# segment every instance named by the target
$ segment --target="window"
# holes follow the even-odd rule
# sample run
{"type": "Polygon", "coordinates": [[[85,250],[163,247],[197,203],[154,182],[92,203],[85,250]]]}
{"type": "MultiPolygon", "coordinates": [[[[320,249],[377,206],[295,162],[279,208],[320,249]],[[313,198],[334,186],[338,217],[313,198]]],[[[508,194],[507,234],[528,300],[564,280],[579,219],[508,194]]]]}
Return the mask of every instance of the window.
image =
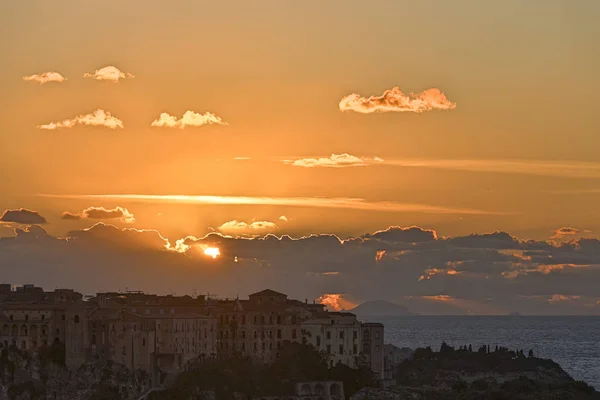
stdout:
{"type": "Polygon", "coordinates": [[[25,321],[28,321],[29,319],[29,315],[25,315],[25,321]]]}
{"type": "Polygon", "coordinates": [[[328,344],[326,347],[327,351],[327,353],[331,353],[331,345],[328,344]]]}
{"type": "Polygon", "coordinates": [[[344,339],[344,331],[340,331],[339,334],[339,339],[344,339]]]}
{"type": "MultiPolygon", "coordinates": [[[[10,315],[10,321],[13,321],[13,315],[10,315]]],[[[63,316],[63,321],[64,319],[64,314],[63,316]]]]}
{"type": "Polygon", "coordinates": [[[257,324],[257,318],[256,314],[253,318],[253,323],[256,324],[257,324]]]}
{"type": "Polygon", "coordinates": [[[380,336],[378,331],[376,331],[375,334],[375,339],[379,339],[380,336]]]}
{"type": "Polygon", "coordinates": [[[91,338],[91,343],[92,345],[96,345],[96,336],[94,333],[91,338]]]}
{"type": "Polygon", "coordinates": [[[256,351],[258,347],[256,341],[254,344],[254,350],[256,351]]]}
{"type": "Polygon", "coordinates": [[[45,319],[45,315],[42,315],[41,318],[42,321],[46,320],[45,319]]]}
{"type": "Polygon", "coordinates": [[[377,352],[381,351],[380,350],[380,346],[378,345],[376,345],[375,350],[377,352]]]}
{"type": "Polygon", "coordinates": [[[261,324],[263,324],[264,326],[265,322],[265,316],[261,316],[261,324]]]}
{"type": "Polygon", "coordinates": [[[244,316],[246,315],[242,316],[242,325],[245,325],[246,323],[246,316],[244,316]]]}
{"type": "Polygon", "coordinates": [[[278,325],[281,324],[281,316],[277,316],[277,323],[278,325]]]}
{"type": "Polygon", "coordinates": [[[273,317],[271,316],[269,316],[269,324],[273,324],[273,317]]]}
{"type": "Polygon", "coordinates": [[[331,332],[329,331],[326,332],[326,337],[327,339],[331,339],[331,332]]]}
{"type": "MultiPolygon", "coordinates": [[[[66,314],[63,314],[61,318],[64,322],[65,318],[66,320],[65,315],[66,314]]],[[[12,317],[11,315],[11,319],[12,321],[12,317]]]]}
{"type": "Polygon", "coordinates": [[[316,336],[316,346],[319,347],[321,346],[321,338],[320,336],[316,336]]]}
{"type": "Polygon", "coordinates": [[[282,333],[281,329],[278,329],[277,332],[277,338],[280,339],[282,338],[282,333]]]}
{"type": "Polygon", "coordinates": [[[122,346],[122,355],[125,356],[126,354],[126,346],[122,346]]]}
{"type": "Polygon", "coordinates": [[[296,339],[296,329],[293,329],[292,332],[292,339],[296,339]]]}
{"type": "Polygon", "coordinates": [[[355,343],[353,346],[353,354],[357,354],[357,346],[355,343]]]}
{"type": "Polygon", "coordinates": [[[339,354],[344,354],[344,346],[345,345],[341,344],[339,346],[339,354]]]}
{"type": "Polygon", "coordinates": [[[258,331],[255,330],[254,333],[254,339],[257,339],[258,337],[258,331]]]}
{"type": "Polygon", "coordinates": [[[262,350],[265,350],[266,346],[266,343],[263,342],[262,345],[262,350]]]}
{"type": "Polygon", "coordinates": [[[144,337],[142,340],[142,346],[145,346],[146,344],[146,340],[144,337]]]}
{"type": "Polygon", "coordinates": [[[242,339],[245,339],[246,337],[246,332],[244,331],[242,331],[241,334],[242,339]]]}
{"type": "Polygon", "coordinates": [[[356,339],[358,338],[358,334],[356,330],[354,331],[353,332],[353,339],[357,340],[356,339]]]}
{"type": "Polygon", "coordinates": [[[74,321],[75,323],[79,323],[80,321],[79,316],[77,315],[74,316],[74,321]]]}
{"type": "Polygon", "coordinates": [[[245,344],[243,341],[241,344],[241,350],[244,351],[245,351],[245,344]]]}

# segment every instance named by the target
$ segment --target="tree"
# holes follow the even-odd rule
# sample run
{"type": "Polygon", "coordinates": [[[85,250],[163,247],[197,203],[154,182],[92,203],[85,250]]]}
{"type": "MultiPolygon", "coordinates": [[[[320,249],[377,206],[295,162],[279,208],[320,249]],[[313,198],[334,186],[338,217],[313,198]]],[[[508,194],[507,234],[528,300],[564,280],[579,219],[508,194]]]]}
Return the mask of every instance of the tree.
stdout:
{"type": "Polygon", "coordinates": [[[534,353],[532,349],[530,349],[528,353],[528,357],[531,358],[535,357],[534,356],[534,353]]]}

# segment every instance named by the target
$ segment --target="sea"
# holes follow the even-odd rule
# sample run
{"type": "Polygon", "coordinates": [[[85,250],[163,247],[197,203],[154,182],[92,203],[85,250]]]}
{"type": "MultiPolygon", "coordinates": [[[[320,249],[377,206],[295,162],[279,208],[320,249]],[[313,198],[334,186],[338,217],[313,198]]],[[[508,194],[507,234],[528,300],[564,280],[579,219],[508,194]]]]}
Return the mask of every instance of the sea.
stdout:
{"type": "Polygon", "coordinates": [[[443,341],[456,347],[470,344],[475,348],[484,344],[493,348],[497,345],[506,347],[512,350],[522,349],[526,354],[531,348],[536,357],[549,358],[555,361],[576,380],[582,380],[600,390],[600,316],[419,316],[365,317],[359,318],[366,322],[380,322],[385,325],[385,341],[400,347],[416,348],[430,346],[437,351],[443,341]]]}

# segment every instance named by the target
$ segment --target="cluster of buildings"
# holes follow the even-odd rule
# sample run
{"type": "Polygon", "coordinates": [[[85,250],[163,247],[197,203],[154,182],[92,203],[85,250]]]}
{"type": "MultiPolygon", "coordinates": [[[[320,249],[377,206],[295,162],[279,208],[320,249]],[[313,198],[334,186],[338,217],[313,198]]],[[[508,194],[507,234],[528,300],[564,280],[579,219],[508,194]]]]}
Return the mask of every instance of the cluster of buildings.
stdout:
{"type": "Polygon", "coordinates": [[[256,363],[269,364],[276,360],[284,344],[288,342],[310,344],[327,355],[330,365],[342,363],[353,367],[362,359],[380,379],[384,379],[384,326],[378,323],[361,323],[352,313],[327,311],[324,305],[289,299],[287,295],[268,289],[250,295],[248,299],[218,299],[205,296],[162,296],[133,291],[101,293],[84,300],[82,294],[69,289],[59,289],[49,292],[30,284],[14,289],[7,283],[0,286],[0,347],[13,345],[23,350],[34,350],[55,342],[64,343],[67,366],[76,367],[85,362],[99,360],[110,360],[123,364],[132,369],[142,369],[157,377],[179,371],[188,361],[201,357],[227,357],[236,354],[249,357],[256,363]]]}

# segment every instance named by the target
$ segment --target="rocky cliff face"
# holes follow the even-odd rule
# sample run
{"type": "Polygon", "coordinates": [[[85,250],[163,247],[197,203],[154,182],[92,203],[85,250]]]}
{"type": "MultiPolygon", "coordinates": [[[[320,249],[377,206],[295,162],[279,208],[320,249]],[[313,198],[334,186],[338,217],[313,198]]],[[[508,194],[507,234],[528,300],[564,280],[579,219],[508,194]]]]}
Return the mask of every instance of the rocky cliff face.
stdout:
{"type": "Polygon", "coordinates": [[[96,400],[105,399],[137,399],[144,393],[149,390],[150,380],[148,375],[141,371],[131,372],[121,365],[113,363],[92,363],[83,365],[76,370],[69,370],[64,365],[41,358],[39,354],[22,353],[17,350],[3,350],[0,356],[0,400],[31,400],[42,399],[63,400],[92,399],[96,400]]]}

